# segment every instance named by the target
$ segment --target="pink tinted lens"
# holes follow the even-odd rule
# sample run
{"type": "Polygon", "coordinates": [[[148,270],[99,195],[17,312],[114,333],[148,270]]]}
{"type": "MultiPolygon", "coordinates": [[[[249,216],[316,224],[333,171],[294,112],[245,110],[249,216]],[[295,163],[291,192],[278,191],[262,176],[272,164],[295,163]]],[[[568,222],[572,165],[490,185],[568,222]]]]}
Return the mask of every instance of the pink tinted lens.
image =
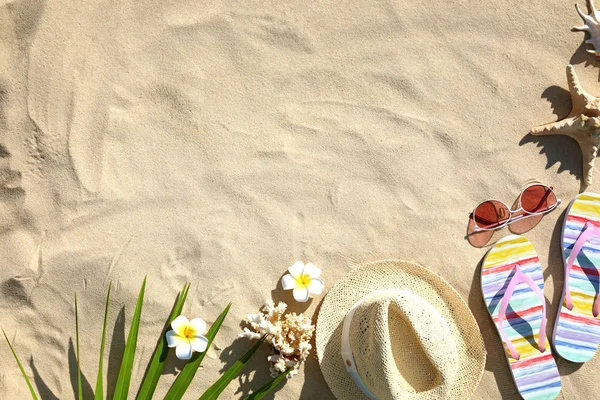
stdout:
{"type": "Polygon", "coordinates": [[[538,213],[546,211],[556,206],[557,200],[553,191],[548,187],[544,185],[533,185],[524,190],[521,195],[521,207],[528,213],[538,213]]]}
{"type": "Polygon", "coordinates": [[[510,219],[510,212],[507,206],[502,203],[502,202],[494,200],[490,200],[482,203],[478,206],[473,213],[473,219],[479,228],[490,229],[499,227],[505,224],[510,219]]]}

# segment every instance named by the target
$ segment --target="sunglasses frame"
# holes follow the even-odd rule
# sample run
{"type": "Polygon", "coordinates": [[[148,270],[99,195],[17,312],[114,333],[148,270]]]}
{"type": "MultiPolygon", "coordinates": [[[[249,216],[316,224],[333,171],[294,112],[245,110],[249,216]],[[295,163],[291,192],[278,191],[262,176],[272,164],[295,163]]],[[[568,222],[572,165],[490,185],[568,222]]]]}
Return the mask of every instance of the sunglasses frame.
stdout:
{"type": "Polygon", "coordinates": [[[548,186],[540,183],[535,183],[529,185],[522,189],[518,197],[518,201],[519,209],[514,210],[505,203],[499,200],[494,199],[490,199],[480,202],[468,216],[473,220],[474,226],[474,231],[491,231],[503,228],[513,222],[530,217],[538,215],[542,215],[550,212],[557,208],[561,204],[561,200],[556,195],[552,186],[548,186]],[[550,190],[557,200],[553,206],[543,211],[533,213],[529,212],[523,208],[521,199],[524,192],[532,186],[542,186],[550,190]],[[508,219],[503,223],[491,228],[482,228],[478,226],[474,216],[476,211],[479,206],[490,201],[495,201],[500,203],[505,206],[509,213],[508,219]],[[521,211],[522,211],[526,214],[513,218],[512,215],[521,211]]]}

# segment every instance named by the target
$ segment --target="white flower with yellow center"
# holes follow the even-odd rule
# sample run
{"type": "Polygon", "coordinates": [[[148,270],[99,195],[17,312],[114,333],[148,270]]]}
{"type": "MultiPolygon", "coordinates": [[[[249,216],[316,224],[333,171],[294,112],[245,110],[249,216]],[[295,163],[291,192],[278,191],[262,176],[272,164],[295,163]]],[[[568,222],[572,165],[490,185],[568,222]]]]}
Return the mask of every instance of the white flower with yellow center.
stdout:
{"type": "Polygon", "coordinates": [[[289,274],[284,275],[281,280],[282,284],[284,290],[293,290],[293,297],[298,302],[307,302],[311,294],[313,295],[317,295],[321,294],[324,288],[324,283],[320,276],[322,271],[310,262],[305,265],[302,261],[296,261],[288,270],[289,274]]]}
{"type": "Polygon", "coordinates": [[[189,360],[192,356],[193,351],[199,352],[203,352],[206,350],[208,343],[208,339],[202,335],[206,330],[207,325],[202,319],[198,318],[192,319],[190,322],[185,316],[179,315],[171,324],[172,330],[168,331],[166,335],[168,346],[169,348],[176,347],[176,356],[180,359],[185,360],[189,360]]]}

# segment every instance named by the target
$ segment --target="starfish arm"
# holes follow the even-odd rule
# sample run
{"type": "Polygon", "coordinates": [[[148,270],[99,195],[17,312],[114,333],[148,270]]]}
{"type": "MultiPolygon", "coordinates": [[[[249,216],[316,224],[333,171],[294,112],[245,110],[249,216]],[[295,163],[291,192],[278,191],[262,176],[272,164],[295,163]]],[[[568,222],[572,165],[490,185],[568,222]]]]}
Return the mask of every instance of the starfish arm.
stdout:
{"type": "Polygon", "coordinates": [[[576,136],[574,135],[582,129],[577,123],[579,119],[578,117],[570,117],[564,119],[560,121],[550,123],[535,127],[530,130],[530,133],[535,136],[548,135],[559,135],[576,136]]]}
{"type": "Polygon", "coordinates": [[[585,108],[585,105],[593,101],[594,97],[584,90],[578,78],[573,65],[569,64],[567,67],[567,79],[570,93],[572,100],[572,113],[582,113],[585,108]]]}
{"type": "Polygon", "coordinates": [[[582,11],[577,2],[575,5],[577,11],[579,15],[583,20],[587,22],[589,20],[589,16],[582,11]]]}
{"type": "Polygon", "coordinates": [[[587,0],[587,4],[592,16],[596,17],[598,12],[596,8],[593,0],[587,0]]]}
{"type": "Polygon", "coordinates": [[[583,25],[579,26],[575,26],[571,29],[573,29],[577,31],[588,31],[591,29],[586,25],[583,25]]]}
{"type": "Polygon", "coordinates": [[[580,146],[582,151],[583,167],[583,180],[586,187],[591,185],[592,181],[594,164],[598,153],[598,144],[590,141],[590,143],[586,145],[586,144],[580,142],[580,146]]]}

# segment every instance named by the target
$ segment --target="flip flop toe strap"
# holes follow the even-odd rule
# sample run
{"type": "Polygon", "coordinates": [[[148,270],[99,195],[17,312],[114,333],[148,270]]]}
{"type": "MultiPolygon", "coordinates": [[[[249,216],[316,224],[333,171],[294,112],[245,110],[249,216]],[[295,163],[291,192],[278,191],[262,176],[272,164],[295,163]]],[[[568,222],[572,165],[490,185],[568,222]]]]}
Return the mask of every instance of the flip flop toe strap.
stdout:
{"type": "MultiPolygon", "coordinates": [[[[573,310],[573,304],[569,287],[569,279],[571,270],[574,262],[588,240],[593,236],[600,237],[600,229],[589,222],[586,222],[584,229],[575,242],[566,264],[565,281],[565,305],[569,310],[573,310]]],[[[596,296],[593,306],[593,316],[595,317],[600,314],[600,296],[596,296]]]]}
{"type": "Polygon", "coordinates": [[[514,359],[519,360],[520,356],[513,343],[507,337],[503,327],[503,323],[506,318],[506,312],[511,298],[518,283],[523,282],[527,284],[541,300],[542,306],[542,320],[540,326],[538,338],[537,342],[538,348],[541,353],[545,352],[546,338],[546,325],[547,321],[546,316],[546,304],[544,295],[537,284],[528,276],[521,272],[520,265],[516,263],[515,272],[508,285],[501,299],[498,314],[498,321],[499,331],[502,338],[514,359]]]}

